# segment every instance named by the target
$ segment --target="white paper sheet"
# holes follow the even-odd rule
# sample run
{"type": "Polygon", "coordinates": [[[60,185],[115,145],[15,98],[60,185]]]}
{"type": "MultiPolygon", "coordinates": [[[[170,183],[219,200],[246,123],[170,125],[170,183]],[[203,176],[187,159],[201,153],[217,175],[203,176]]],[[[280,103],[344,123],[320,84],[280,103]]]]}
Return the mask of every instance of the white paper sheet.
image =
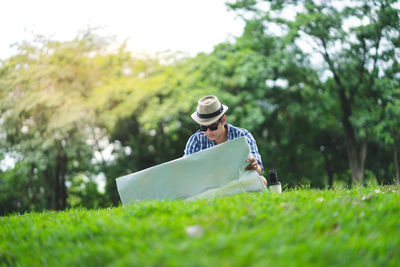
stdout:
{"type": "Polygon", "coordinates": [[[256,171],[245,171],[245,167],[249,164],[245,161],[250,157],[250,150],[245,138],[246,137],[242,137],[193,154],[115,179],[116,181],[118,190],[123,206],[132,202],[142,200],[167,199],[181,199],[192,200],[247,191],[257,191],[261,190],[266,191],[265,187],[256,171]]]}

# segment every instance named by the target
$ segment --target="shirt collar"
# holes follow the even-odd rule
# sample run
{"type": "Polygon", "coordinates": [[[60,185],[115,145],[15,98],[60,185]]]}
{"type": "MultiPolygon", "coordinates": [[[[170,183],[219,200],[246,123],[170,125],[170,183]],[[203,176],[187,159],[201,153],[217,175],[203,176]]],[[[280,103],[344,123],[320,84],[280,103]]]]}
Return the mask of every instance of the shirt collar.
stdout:
{"type": "Polygon", "coordinates": [[[231,129],[232,126],[228,123],[225,124],[227,125],[225,125],[227,129],[227,141],[230,140],[232,139],[229,137],[231,137],[230,133],[231,129]]]}

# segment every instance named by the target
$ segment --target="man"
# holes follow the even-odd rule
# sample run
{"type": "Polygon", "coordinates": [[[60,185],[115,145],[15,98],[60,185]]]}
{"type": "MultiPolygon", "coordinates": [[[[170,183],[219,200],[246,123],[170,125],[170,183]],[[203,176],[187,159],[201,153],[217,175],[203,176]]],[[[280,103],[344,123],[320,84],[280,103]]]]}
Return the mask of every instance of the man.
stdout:
{"type": "MultiPolygon", "coordinates": [[[[200,129],[189,138],[184,153],[187,155],[203,150],[230,140],[245,136],[250,148],[252,156],[246,161],[250,163],[246,168],[246,170],[256,170],[260,176],[263,171],[263,167],[260,154],[259,154],[255,139],[248,130],[230,125],[227,121],[225,113],[228,109],[228,107],[220,103],[216,96],[205,96],[198,101],[197,111],[192,114],[191,116],[194,121],[199,124],[200,129]]],[[[266,179],[261,176],[265,185],[267,184],[266,179]]]]}

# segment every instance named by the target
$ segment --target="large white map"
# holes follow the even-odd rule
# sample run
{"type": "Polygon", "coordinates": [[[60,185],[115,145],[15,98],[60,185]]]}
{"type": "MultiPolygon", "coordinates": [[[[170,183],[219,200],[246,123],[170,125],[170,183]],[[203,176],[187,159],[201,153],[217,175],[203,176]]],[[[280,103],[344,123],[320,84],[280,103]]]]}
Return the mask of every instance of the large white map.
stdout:
{"type": "Polygon", "coordinates": [[[231,141],[228,141],[208,149],[171,161],[140,171],[127,175],[116,179],[118,191],[123,205],[126,205],[136,201],[145,200],[178,199],[193,200],[210,197],[237,193],[245,191],[266,191],[265,187],[256,171],[245,171],[245,167],[249,164],[245,161],[250,157],[250,149],[246,141],[245,136],[231,141]]]}

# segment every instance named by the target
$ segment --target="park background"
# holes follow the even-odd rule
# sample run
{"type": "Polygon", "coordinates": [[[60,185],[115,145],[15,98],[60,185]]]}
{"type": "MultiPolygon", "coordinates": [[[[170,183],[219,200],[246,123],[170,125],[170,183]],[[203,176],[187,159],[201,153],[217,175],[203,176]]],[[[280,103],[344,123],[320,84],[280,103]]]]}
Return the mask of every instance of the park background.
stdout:
{"type": "MultiPolygon", "coordinates": [[[[107,207],[120,205],[115,178],[181,157],[188,137],[199,128],[190,117],[200,97],[211,94],[215,95],[230,108],[227,115],[229,123],[250,130],[255,138],[263,160],[264,170],[275,169],[285,187],[307,186],[318,188],[359,185],[399,183],[398,145],[400,129],[399,117],[400,69],[399,1],[260,1],[243,0],[227,2],[226,8],[244,23],[240,35],[224,38],[208,51],[193,54],[174,50],[145,53],[132,52],[128,42],[104,33],[99,25],[90,25],[76,33],[75,37],[66,40],[35,34],[33,39],[19,41],[13,45],[13,54],[0,60],[0,151],[2,166],[0,173],[0,215],[19,212],[63,209],[80,206],[88,208],[107,207]]],[[[200,10],[201,19],[207,21],[208,10],[200,10]]],[[[166,34],[158,42],[175,38],[166,34]]],[[[201,27],[190,32],[197,33],[201,27]]]]}

